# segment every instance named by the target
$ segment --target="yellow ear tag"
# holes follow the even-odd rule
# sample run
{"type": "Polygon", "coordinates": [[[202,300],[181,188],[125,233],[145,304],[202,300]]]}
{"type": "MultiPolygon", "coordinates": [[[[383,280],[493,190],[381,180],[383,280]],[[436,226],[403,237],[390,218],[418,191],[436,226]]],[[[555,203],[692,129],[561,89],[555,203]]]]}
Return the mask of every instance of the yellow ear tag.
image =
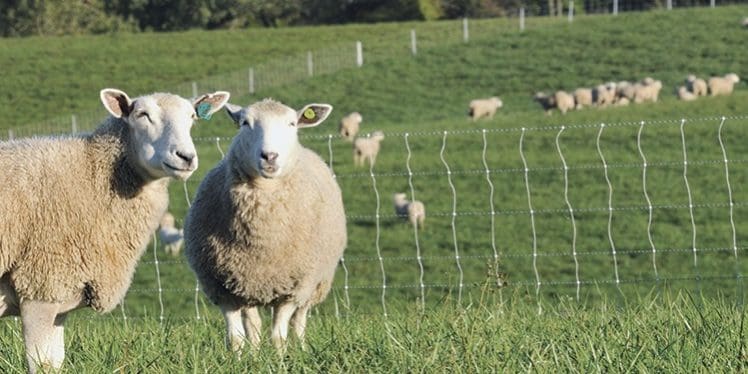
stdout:
{"type": "Polygon", "coordinates": [[[303,113],[304,118],[311,120],[315,118],[316,116],[316,112],[311,108],[307,108],[303,113]]]}

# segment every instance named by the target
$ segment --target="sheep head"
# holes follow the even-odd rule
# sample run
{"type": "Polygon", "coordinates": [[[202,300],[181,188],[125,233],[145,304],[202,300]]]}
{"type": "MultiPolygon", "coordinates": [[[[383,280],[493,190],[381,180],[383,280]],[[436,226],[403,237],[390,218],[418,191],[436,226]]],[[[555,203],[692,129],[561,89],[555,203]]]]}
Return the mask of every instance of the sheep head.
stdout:
{"type": "Polygon", "coordinates": [[[240,128],[237,138],[232,146],[244,171],[252,177],[275,178],[281,177],[292,170],[296,163],[301,146],[298,142],[298,129],[318,126],[328,117],[332,110],[332,106],[328,104],[308,104],[298,111],[271,99],[266,99],[244,108],[231,104],[226,104],[226,109],[230,117],[240,128]]]}
{"type": "Polygon", "coordinates": [[[105,108],[113,117],[121,119],[128,125],[131,137],[132,147],[137,165],[149,177],[155,179],[170,177],[185,180],[198,168],[198,159],[190,133],[193,124],[198,117],[207,118],[222,107],[231,95],[227,92],[220,91],[202,96],[192,102],[176,95],[165,93],[156,93],[132,99],[122,90],[108,88],[100,91],[100,98],[105,108]]]}

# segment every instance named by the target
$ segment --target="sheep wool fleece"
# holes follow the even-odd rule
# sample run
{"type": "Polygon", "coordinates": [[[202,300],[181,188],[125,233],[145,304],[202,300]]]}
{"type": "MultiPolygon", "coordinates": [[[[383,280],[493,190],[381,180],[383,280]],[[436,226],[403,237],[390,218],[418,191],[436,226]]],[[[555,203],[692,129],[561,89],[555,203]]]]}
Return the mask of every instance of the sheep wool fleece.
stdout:
{"type": "Polygon", "coordinates": [[[168,204],[168,177],[147,182],[128,160],[131,145],[128,124],[110,117],[99,129],[86,137],[33,138],[0,143],[0,273],[12,282],[20,300],[27,299],[49,302],[64,302],[79,300],[100,312],[110,311],[122,300],[131,282],[135,267],[168,204]]]}
{"type": "Polygon", "coordinates": [[[226,158],[210,171],[200,186],[185,223],[186,255],[206,294],[213,303],[248,306],[273,305],[286,301],[293,301],[300,305],[315,305],[322,301],[329,291],[337,264],[342,255],[347,242],[346,221],[340,189],[324,161],[312,151],[302,147],[292,172],[282,178],[270,179],[248,176],[243,170],[236,138],[226,158]]]}

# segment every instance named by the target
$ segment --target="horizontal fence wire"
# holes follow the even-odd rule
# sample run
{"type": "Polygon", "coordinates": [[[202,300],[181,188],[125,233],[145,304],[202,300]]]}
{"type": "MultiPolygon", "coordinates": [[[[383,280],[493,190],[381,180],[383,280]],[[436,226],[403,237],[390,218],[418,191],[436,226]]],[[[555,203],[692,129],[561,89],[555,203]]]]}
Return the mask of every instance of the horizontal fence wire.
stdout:
{"type": "MultiPolygon", "coordinates": [[[[334,302],[322,304],[318,309],[329,310],[334,303],[336,317],[352,313],[375,313],[377,305],[386,318],[401,302],[414,303],[424,311],[450,294],[458,305],[486,290],[525,289],[543,313],[542,305],[565,293],[580,301],[596,294],[604,295],[603,285],[621,294],[649,287],[676,287],[706,291],[735,289],[736,300],[742,300],[747,236],[743,232],[748,214],[748,193],[736,187],[748,183],[748,175],[742,166],[748,161],[748,147],[742,147],[741,135],[748,133],[748,116],[736,115],[598,125],[569,124],[531,128],[387,133],[384,151],[394,154],[369,165],[368,173],[356,171],[349,154],[350,145],[330,133],[319,137],[318,152],[326,161],[343,191],[349,230],[349,246],[338,270],[331,297],[334,302]],[[394,186],[404,189],[427,205],[426,229],[415,229],[385,203],[394,186]],[[501,148],[490,146],[496,141],[503,141],[501,148]],[[513,137],[490,135],[513,132],[513,137]],[[623,223],[636,220],[634,227],[623,223]],[[700,184],[710,183],[706,191],[700,184]]],[[[121,320],[188,318],[199,320],[203,311],[210,308],[184,258],[168,256],[154,237],[152,256],[141,260],[134,282],[121,309],[121,320]]],[[[205,150],[200,156],[218,161],[231,151],[230,138],[214,137],[195,140],[205,150]]],[[[201,178],[174,184],[171,205],[188,210],[201,178]]],[[[183,224],[183,213],[176,221],[183,224]]]]}

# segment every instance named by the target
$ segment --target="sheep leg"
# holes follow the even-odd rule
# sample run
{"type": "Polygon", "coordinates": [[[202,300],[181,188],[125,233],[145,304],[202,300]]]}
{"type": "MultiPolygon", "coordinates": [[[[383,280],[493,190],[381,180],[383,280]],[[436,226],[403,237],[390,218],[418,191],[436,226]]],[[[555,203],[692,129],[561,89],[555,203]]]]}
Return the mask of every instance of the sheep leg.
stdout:
{"type": "Polygon", "coordinates": [[[64,322],[64,317],[59,319],[57,317],[59,306],[53,303],[31,300],[22,301],[20,308],[26,355],[30,373],[36,373],[39,368],[45,368],[60,369],[64,358],[64,347],[62,322],[64,322]]]}
{"type": "Polygon", "coordinates": [[[262,321],[257,307],[242,308],[242,313],[243,325],[245,332],[249,337],[250,343],[253,349],[259,349],[260,345],[261,331],[262,325],[262,321]]]}
{"type": "Polygon", "coordinates": [[[304,341],[307,318],[309,307],[305,306],[300,308],[295,311],[293,315],[291,320],[291,324],[294,330],[295,334],[299,340],[304,349],[304,341]]]}
{"type": "Polygon", "coordinates": [[[242,322],[241,309],[235,306],[221,305],[220,308],[226,323],[226,345],[229,350],[236,353],[240,353],[244,343],[245,337],[245,331],[242,322]]]}
{"type": "Polygon", "coordinates": [[[57,368],[61,367],[64,360],[65,353],[64,340],[64,323],[68,314],[61,314],[56,317],[54,325],[54,333],[52,338],[51,353],[52,363],[53,367],[57,368]]]}
{"type": "Polygon", "coordinates": [[[285,347],[288,332],[289,322],[296,309],[296,305],[292,302],[287,302],[277,307],[274,311],[272,332],[271,334],[271,338],[276,348],[282,353],[285,347]]]}

